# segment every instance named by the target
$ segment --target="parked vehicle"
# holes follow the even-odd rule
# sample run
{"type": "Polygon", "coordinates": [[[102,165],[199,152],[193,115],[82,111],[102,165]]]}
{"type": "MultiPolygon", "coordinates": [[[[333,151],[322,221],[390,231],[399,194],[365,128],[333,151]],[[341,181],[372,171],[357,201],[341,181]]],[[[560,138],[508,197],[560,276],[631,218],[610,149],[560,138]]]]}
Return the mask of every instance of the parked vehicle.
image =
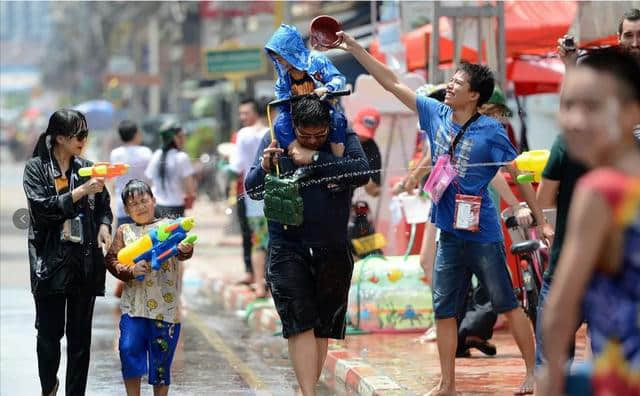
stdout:
{"type": "MultiPolygon", "coordinates": [[[[539,295],[542,283],[542,277],[549,260],[549,248],[541,242],[534,226],[526,228],[519,226],[514,216],[509,209],[505,209],[501,215],[506,225],[512,240],[510,252],[516,256],[518,265],[516,273],[512,277],[514,285],[514,291],[524,310],[535,328],[537,320],[537,311],[539,295]]],[[[545,210],[545,217],[550,218],[555,218],[555,210],[545,210]]]]}

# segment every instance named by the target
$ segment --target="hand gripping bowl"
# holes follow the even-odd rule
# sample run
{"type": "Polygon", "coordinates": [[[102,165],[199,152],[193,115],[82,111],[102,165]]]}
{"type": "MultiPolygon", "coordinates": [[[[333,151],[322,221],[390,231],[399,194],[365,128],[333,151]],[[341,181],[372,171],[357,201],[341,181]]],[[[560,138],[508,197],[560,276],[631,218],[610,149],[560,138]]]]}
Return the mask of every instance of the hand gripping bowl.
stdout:
{"type": "Polygon", "coordinates": [[[309,27],[309,33],[311,45],[315,50],[324,50],[338,47],[342,42],[342,38],[335,34],[343,29],[340,24],[335,18],[325,15],[321,15],[312,20],[309,27]]]}

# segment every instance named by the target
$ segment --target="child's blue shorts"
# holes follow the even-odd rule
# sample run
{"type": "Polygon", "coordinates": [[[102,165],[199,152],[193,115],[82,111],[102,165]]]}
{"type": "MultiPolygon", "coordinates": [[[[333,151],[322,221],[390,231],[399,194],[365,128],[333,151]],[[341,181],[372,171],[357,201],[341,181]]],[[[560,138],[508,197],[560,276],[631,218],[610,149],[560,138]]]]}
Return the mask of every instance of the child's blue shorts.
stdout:
{"type": "Polygon", "coordinates": [[[120,324],[120,334],[119,347],[123,378],[128,379],[140,377],[147,373],[148,365],[148,382],[152,385],[170,385],[170,370],[180,332],[181,325],[167,322],[140,317],[132,317],[127,314],[122,314],[120,324]]]}

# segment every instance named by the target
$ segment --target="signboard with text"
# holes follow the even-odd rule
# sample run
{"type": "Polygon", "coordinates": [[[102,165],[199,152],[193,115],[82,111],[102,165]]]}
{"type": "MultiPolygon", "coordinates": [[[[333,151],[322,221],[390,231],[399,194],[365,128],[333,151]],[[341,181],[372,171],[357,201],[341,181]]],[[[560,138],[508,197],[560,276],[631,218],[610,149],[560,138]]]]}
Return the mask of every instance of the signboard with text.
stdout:
{"type": "Polygon", "coordinates": [[[262,48],[256,47],[252,48],[239,48],[206,50],[204,52],[204,72],[207,77],[214,78],[218,77],[237,78],[241,78],[265,73],[267,69],[266,57],[262,48]]]}
{"type": "Polygon", "coordinates": [[[226,2],[222,1],[200,1],[199,6],[200,16],[204,19],[231,18],[236,17],[245,17],[262,13],[272,14],[274,11],[274,6],[273,2],[261,1],[226,2]]]}

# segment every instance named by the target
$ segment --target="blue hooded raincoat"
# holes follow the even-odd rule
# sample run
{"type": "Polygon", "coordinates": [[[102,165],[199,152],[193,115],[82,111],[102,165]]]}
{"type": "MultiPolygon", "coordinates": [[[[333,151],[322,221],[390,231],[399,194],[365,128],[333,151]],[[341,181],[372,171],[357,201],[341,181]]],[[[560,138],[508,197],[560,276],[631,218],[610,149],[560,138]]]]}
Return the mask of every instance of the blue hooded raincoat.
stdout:
{"type": "MultiPolygon", "coordinates": [[[[313,80],[316,87],[325,86],[330,92],[345,88],[346,79],[337,69],[325,55],[315,51],[311,51],[306,47],[302,38],[296,28],[288,25],[282,24],[271,37],[264,48],[278,54],[295,68],[306,72],[313,80]]],[[[274,127],[276,137],[281,147],[286,148],[295,140],[289,106],[283,106],[275,122],[274,127]]],[[[275,95],[277,99],[283,99],[291,96],[291,76],[267,51],[267,55],[270,57],[278,74],[278,79],[275,85],[275,95]]],[[[347,124],[343,114],[333,108],[332,113],[332,125],[329,140],[333,143],[344,143],[347,124]]]]}

